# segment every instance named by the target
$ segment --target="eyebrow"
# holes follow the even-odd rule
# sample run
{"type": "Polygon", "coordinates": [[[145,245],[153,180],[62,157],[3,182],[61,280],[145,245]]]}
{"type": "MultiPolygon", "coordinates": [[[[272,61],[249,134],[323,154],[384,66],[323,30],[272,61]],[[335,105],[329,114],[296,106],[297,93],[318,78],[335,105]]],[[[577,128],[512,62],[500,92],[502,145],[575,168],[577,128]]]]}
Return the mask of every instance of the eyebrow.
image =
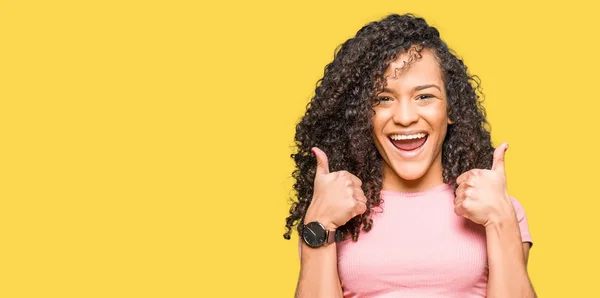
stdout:
{"type": "MultiPolygon", "coordinates": [[[[414,92],[424,90],[430,88],[436,88],[441,91],[441,89],[438,85],[434,84],[426,84],[428,85],[423,85],[414,87],[412,91],[414,92]]],[[[386,88],[383,89],[383,92],[394,93],[394,91],[386,87],[386,88]]]]}

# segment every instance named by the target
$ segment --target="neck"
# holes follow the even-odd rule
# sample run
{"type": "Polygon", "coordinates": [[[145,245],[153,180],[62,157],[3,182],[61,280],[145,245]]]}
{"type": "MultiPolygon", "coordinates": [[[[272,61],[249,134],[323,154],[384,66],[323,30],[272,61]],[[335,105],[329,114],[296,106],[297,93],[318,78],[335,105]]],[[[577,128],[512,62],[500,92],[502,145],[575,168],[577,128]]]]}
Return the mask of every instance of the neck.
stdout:
{"type": "Polygon", "coordinates": [[[384,164],[383,171],[383,189],[385,190],[397,192],[422,192],[442,184],[444,183],[443,178],[443,169],[441,160],[441,156],[440,154],[427,170],[419,179],[409,180],[403,178],[390,167],[386,164],[384,164]]]}

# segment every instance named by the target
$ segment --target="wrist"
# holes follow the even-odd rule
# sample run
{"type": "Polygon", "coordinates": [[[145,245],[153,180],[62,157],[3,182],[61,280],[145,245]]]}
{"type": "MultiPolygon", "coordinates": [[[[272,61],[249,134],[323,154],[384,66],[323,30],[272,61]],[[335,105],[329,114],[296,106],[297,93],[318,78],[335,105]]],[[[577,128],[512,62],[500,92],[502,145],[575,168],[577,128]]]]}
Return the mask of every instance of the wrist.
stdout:
{"type": "Polygon", "coordinates": [[[337,241],[341,241],[342,237],[341,232],[336,229],[329,229],[321,223],[317,221],[313,221],[311,222],[307,222],[302,228],[301,237],[307,245],[313,248],[316,248],[333,243],[337,241]]]}
{"type": "Polygon", "coordinates": [[[311,222],[318,222],[324,226],[327,230],[334,230],[338,228],[338,226],[331,220],[324,216],[317,215],[310,212],[307,212],[307,213],[304,219],[303,224],[305,225],[311,222]]]}
{"type": "Polygon", "coordinates": [[[332,231],[337,229],[339,227],[332,222],[333,221],[323,219],[323,218],[320,219],[316,217],[306,217],[303,223],[305,225],[312,222],[317,222],[321,224],[325,227],[325,229],[332,231]]]}
{"type": "Polygon", "coordinates": [[[506,227],[514,226],[518,226],[518,221],[517,223],[516,215],[508,213],[499,213],[501,214],[496,214],[492,216],[490,216],[490,218],[484,225],[486,231],[494,230],[495,231],[504,229],[506,227]]]}
{"type": "Polygon", "coordinates": [[[508,196],[505,203],[500,205],[500,208],[496,208],[496,212],[491,213],[488,220],[484,225],[487,229],[489,227],[494,228],[503,227],[507,225],[516,224],[518,225],[518,220],[513,206],[508,196]]]}

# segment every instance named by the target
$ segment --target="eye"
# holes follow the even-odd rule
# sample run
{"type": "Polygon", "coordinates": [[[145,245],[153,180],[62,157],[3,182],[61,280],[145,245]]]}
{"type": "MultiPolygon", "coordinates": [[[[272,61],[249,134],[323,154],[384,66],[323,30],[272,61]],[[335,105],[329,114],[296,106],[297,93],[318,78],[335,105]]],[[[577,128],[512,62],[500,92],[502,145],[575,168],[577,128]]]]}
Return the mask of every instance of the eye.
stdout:
{"type": "Polygon", "coordinates": [[[429,94],[422,94],[424,95],[420,95],[415,99],[420,100],[425,100],[429,99],[434,98],[434,96],[429,94]]]}
{"type": "Polygon", "coordinates": [[[378,96],[378,101],[382,102],[391,101],[392,101],[392,98],[385,96],[380,96],[379,98],[378,96]]]}

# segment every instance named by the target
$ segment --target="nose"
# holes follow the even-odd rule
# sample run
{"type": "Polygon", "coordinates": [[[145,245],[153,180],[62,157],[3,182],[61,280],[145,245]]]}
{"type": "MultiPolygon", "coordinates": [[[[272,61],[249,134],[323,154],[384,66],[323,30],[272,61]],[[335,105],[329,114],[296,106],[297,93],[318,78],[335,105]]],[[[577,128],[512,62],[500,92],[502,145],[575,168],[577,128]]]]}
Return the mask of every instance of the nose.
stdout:
{"type": "Polygon", "coordinates": [[[400,100],[395,111],[394,110],[394,115],[393,119],[396,124],[407,127],[414,123],[418,122],[419,116],[417,109],[414,103],[410,100],[400,100]]]}

